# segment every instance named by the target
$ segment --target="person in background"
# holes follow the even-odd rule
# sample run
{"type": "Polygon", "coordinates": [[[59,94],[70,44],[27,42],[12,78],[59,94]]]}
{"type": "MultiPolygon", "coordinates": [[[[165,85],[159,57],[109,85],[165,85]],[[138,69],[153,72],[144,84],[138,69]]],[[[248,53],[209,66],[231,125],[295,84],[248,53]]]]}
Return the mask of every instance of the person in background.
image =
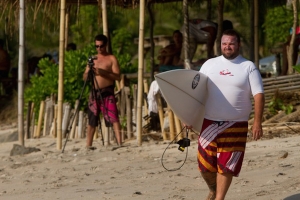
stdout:
{"type": "Polygon", "coordinates": [[[77,49],[77,47],[75,43],[69,43],[67,46],[66,51],[75,50],[77,49]]]}
{"type": "MultiPolygon", "coordinates": [[[[100,112],[102,112],[107,126],[109,126],[112,124],[117,141],[119,146],[121,145],[120,122],[119,121],[118,112],[116,104],[116,100],[114,94],[115,81],[120,79],[120,68],[116,57],[112,54],[108,53],[106,49],[108,40],[106,36],[101,34],[95,37],[95,47],[97,51],[96,57],[93,61],[94,65],[93,67],[95,78],[94,76],[94,80],[90,80],[93,84],[93,88],[90,93],[88,105],[88,117],[89,123],[87,132],[87,136],[86,147],[92,150],[96,148],[92,146],[95,131],[95,127],[98,126],[100,112]]],[[[83,79],[87,81],[90,68],[90,66],[88,65],[83,75],[83,79]]]]}
{"type": "Polygon", "coordinates": [[[175,42],[165,47],[160,50],[160,54],[158,57],[159,61],[159,65],[168,65],[177,66],[180,61],[180,56],[182,47],[183,39],[182,33],[178,30],[175,30],[173,33],[173,41],[175,42]]]}
{"type": "Polygon", "coordinates": [[[0,78],[8,78],[10,69],[10,58],[8,53],[4,48],[4,40],[2,39],[0,39],[0,78]]]}
{"type": "Polygon", "coordinates": [[[251,96],[254,96],[254,122],[252,128],[252,135],[254,140],[258,140],[263,136],[262,123],[262,118],[264,107],[264,93],[262,81],[259,71],[251,61],[245,59],[239,54],[240,42],[240,36],[234,29],[229,29],[223,32],[221,40],[221,49],[222,55],[208,60],[201,67],[200,72],[208,76],[208,80],[207,84],[208,94],[206,105],[206,110],[202,129],[198,141],[198,166],[202,176],[208,185],[210,192],[206,200],[224,200],[227,192],[231,184],[233,176],[238,176],[241,169],[245,151],[248,129],[248,122],[250,113],[252,109],[251,96]]]}

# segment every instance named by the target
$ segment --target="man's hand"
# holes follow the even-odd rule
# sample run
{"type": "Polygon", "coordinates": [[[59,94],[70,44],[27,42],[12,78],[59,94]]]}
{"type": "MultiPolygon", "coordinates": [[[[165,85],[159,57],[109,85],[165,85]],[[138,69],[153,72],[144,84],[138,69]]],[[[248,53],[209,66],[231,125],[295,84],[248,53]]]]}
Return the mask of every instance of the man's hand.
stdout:
{"type": "Polygon", "coordinates": [[[256,140],[260,139],[263,135],[263,130],[261,124],[258,124],[254,123],[252,127],[252,136],[254,140],[256,140]]]}
{"type": "Polygon", "coordinates": [[[193,127],[194,126],[188,125],[187,125],[183,123],[183,126],[187,129],[192,129],[193,127]]]}

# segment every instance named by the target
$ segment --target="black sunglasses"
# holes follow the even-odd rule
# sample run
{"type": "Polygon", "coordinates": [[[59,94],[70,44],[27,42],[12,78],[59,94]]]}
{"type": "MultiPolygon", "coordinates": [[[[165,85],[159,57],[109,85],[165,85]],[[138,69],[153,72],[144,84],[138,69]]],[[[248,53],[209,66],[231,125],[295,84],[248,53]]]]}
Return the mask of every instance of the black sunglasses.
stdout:
{"type": "Polygon", "coordinates": [[[102,48],[106,46],[103,44],[101,45],[95,45],[95,48],[102,48]]]}

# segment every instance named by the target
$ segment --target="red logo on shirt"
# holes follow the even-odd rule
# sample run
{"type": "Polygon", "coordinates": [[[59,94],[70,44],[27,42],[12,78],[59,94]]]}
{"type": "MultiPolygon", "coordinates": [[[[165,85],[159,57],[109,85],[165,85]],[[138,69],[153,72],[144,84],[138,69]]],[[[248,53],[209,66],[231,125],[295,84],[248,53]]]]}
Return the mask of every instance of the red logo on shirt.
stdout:
{"type": "Polygon", "coordinates": [[[228,69],[227,69],[225,70],[220,71],[220,75],[226,75],[233,76],[231,73],[231,71],[230,73],[228,69]]]}

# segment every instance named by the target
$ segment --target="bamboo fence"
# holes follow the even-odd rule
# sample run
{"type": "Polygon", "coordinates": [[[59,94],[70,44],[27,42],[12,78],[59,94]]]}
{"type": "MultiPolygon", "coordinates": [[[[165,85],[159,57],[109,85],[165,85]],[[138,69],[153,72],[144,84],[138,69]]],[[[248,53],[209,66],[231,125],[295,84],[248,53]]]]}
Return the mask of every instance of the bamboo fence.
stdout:
{"type": "MultiPolygon", "coordinates": [[[[40,103],[40,107],[36,108],[33,103],[29,102],[28,105],[26,136],[25,138],[39,138],[43,136],[50,136],[56,139],[57,135],[57,113],[58,106],[55,98],[54,96],[48,97],[40,103]],[[39,109],[39,114],[37,124],[35,122],[34,109],[39,109]]],[[[136,124],[137,90],[137,85],[132,85],[131,88],[124,86],[124,81],[125,76],[123,76],[122,81],[116,84],[116,96],[118,100],[117,104],[120,116],[122,140],[133,139],[133,137],[137,137],[136,131],[136,124]]],[[[66,139],[67,135],[69,139],[76,139],[85,138],[86,134],[88,121],[87,114],[82,111],[80,111],[75,115],[79,101],[77,100],[73,109],[69,103],[63,103],[62,137],[66,139]]],[[[182,127],[180,121],[174,114],[170,108],[162,108],[162,97],[158,93],[156,97],[158,104],[159,119],[161,126],[161,132],[163,140],[174,140],[176,132],[180,132],[182,127]],[[169,123],[169,128],[165,128],[168,121],[169,123]]],[[[106,146],[116,142],[112,133],[112,128],[106,128],[102,118],[101,130],[96,128],[95,139],[102,137],[105,145],[106,146]]],[[[148,115],[148,105],[146,97],[149,90],[146,78],[144,81],[144,89],[145,93],[144,98],[144,102],[142,114],[144,119],[142,123],[143,129],[143,133],[145,134],[149,133],[150,118],[148,115]]],[[[182,135],[179,135],[178,140],[182,138],[182,135]]]]}
{"type": "MultiPolygon", "coordinates": [[[[54,96],[46,98],[40,105],[37,125],[34,121],[34,109],[37,109],[33,103],[28,102],[27,125],[25,138],[37,138],[49,135],[56,139],[57,135],[57,104],[54,96]]],[[[116,96],[118,100],[117,105],[120,112],[121,132],[123,141],[130,139],[137,136],[136,131],[136,126],[137,92],[137,85],[133,84],[131,88],[124,85],[124,79],[129,77],[122,76],[122,81],[116,84],[116,96]]],[[[67,134],[69,139],[76,139],[85,138],[86,134],[88,121],[87,114],[80,110],[75,116],[75,112],[79,103],[77,100],[73,109],[69,103],[63,103],[63,112],[62,137],[66,138],[67,134]]],[[[168,106],[164,108],[162,104],[163,97],[158,93],[155,98],[157,103],[159,120],[161,127],[160,133],[163,140],[173,140],[177,134],[181,131],[182,125],[180,121],[168,106]]],[[[265,89],[266,105],[271,101],[276,91],[285,92],[298,92],[300,87],[300,77],[299,73],[294,75],[290,75],[263,79],[264,89],[265,89]]],[[[102,137],[105,146],[115,143],[115,140],[111,128],[106,128],[103,120],[102,119],[101,128],[96,129],[95,135],[95,139],[102,137]]],[[[143,134],[149,134],[149,120],[147,99],[144,97],[143,113],[143,134]]],[[[147,94],[149,90],[146,78],[144,81],[144,93],[147,94]]],[[[183,136],[179,134],[176,140],[180,140],[183,136]]],[[[285,124],[282,128],[286,128],[285,124]]],[[[265,127],[265,129],[269,129],[269,127],[265,127]]]]}

